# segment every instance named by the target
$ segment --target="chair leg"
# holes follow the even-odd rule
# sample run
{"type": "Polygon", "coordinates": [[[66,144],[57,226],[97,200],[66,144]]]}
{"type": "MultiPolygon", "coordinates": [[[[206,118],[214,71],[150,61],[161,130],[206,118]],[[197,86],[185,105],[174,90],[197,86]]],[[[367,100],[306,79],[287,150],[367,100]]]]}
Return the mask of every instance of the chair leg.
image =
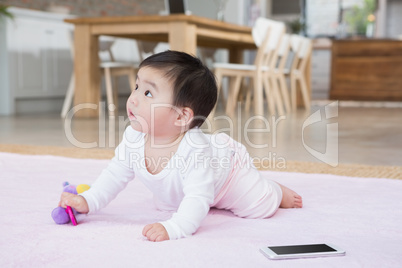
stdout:
{"type": "Polygon", "coordinates": [[[226,114],[233,116],[234,114],[235,108],[237,103],[239,91],[240,91],[240,86],[242,78],[241,76],[236,76],[233,84],[231,83],[232,88],[230,88],[228,96],[228,98],[226,110],[226,114]]]}
{"type": "Polygon", "coordinates": [[[296,81],[297,81],[293,74],[292,76],[291,74],[290,78],[291,82],[291,96],[292,110],[295,111],[297,110],[297,103],[296,88],[297,84],[296,81]]]}
{"type": "Polygon", "coordinates": [[[273,75],[271,79],[272,79],[273,89],[274,98],[276,103],[276,107],[279,115],[283,115],[285,114],[284,109],[284,104],[283,104],[280,92],[280,88],[278,84],[279,82],[278,77],[275,75],[273,75]]]}
{"type": "Polygon", "coordinates": [[[118,115],[118,110],[119,104],[118,106],[119,101],[118,96],[118,79],[119,77],[117,76],[115,77],[113,77],[112,82],[113,101],[113,102],[115,106],[115,110],[117,113],[118,115]]]}
{"type": "Polygon", "coordinates": [[[281,91],[280,82],[278,78],[279,77],[273,77],[275,85],[275,94],[278,104],[278,111],[279,115],[283,115],[285,114],[286,106],[286,101],[282,96],[281,91]]]}
{"type": "Polygon", "coordinates": [[[268,75],[265,76],[264,77],[264,86],[266,94],[268,104],[268,108],[271,115],[275,115],[275,102],[273,101],[276,97],[275,91],[272,85],[272,80],[270,86],[270,79],[268,75]]]}
{"type": "Polygon", "coordinates": [[[264,115],[263,100],[263,77],[262,73],[257,73],[254,77],[253,82],[254,80],[254,101],[255,107],[254,107],[256,116],[257,115],[262,116],[264,115]]]}
{"type": "Polygon", "coordinates": [[[248,113],[250,110],[251,103],[252,87],[252,78],[249,78],[248,84],[248,88],[246,97],[245,110],[248,113]]]}
{"type": "Polygon", "coordinates": [[[215,69],[215,71],[214,73],[216,78],[217,92],[217,96],[218,100],[214,107],[208,116],[208,121],[212,121],[212,120],[214,117],[217,105],[218,105],[218,102],[221,97],[221,92],[222,84],[221,86],[222,80],[222,76],[220,71],[218,70],[220,69],[215,69]]]}
{"type": "Polygon", "coordinates": [[[275,99],[277,104],[277,108],[279,115],[283,115],[285,114],[284,105],[283,99],[281,95],[279,83],[278,77],[274,76],[272,78],[274,85],[274,89],[275,99]]]}
{"type": "Polygon", "coordinates": [[[64,118],[65,118],[71,106],[73,97],[74,95],[75,79],[74,72],[71,76],[67,92],[66,91],[66,96],[64,101],[61,113],[61,117],[64,118]]]}
{"type": "Polygon", "coordinates": [[[104,70],[105,78],[106,91],[107,101],[107,108],[109,112],[109,117],[114,116],[115,116],[115,112],[114,114],[115,108],[113,100],[113,94],[111,76],[111,72],[109,68],[105,68],[104,70]]]}
{"type": "MultiPolygon", "coordinates": [[[[225,110],[227,105],[227,100],[225,95],[222,90],[223,86],[223,80],[224,76],[222,74],[220,78],[220,83],[218,98],[217,102],[220,102],[222,106],[222,108],[223,106],[225,110]]],[[[228,83],[228,87],[230,88],[230,83],[228,83]]]]}
{"type": "MultiPolygon", "coordinates": [[[[217,91],[217,95],[218,101],[221,97],[222,99],[222,83],[223,77],[220,71],[218,70],[216,70],[215,75],[216,75],[217,91]]],[[[216,107],[218,102],[217,100],[216,107]]]]}
{"type": "Polygon", "coordinates": [[[281,93],[282,96],[285,104],[286,111],[289,112],[291,111],[290,97],[288,91],[288,89],[284,75],[282,75],[282,74],[278,76],[279,81],[280,85],[281,93]]]}
{"type": "Polygon", "coordinates": [[[301,91],[305,107],[306,110],[310,110],[310,99],[307,87],[306,82],[304,79],[304,77],[300,77],[299,79],[301,87],[301,91]]]}

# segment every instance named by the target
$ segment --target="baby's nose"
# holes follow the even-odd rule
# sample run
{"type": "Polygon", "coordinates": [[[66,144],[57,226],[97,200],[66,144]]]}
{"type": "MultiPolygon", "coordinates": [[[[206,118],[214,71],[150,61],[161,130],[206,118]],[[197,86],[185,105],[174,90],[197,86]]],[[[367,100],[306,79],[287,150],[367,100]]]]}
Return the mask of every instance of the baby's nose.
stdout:
{"type": "Polygon", "coordinates": [[[139,104],[138,103],[138,98],[134,95],[137,95],[133,92],[130,96],[129,98],[129,102],[135,105],[139,104]]]}

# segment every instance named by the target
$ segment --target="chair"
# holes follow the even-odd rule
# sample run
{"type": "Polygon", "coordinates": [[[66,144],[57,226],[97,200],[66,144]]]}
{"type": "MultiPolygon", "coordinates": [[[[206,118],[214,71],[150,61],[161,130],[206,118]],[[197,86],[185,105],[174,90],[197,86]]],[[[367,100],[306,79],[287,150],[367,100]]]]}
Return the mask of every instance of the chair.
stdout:
{"type": "Polygon", "coordinates": [[[213,48],[201,47],[199,47],[197,52],[198,56],[201,60],[208,68],[213,69],[213,65],[215,61],[215,56],[217,49],[213,48]]]}
{"type": "Polygon", "coordinates": [[[141,62],[146,58],[151,55],[155,54],[156,47],[159,43],[158,42],[146,41],[142,41],[136,40],[137,48],[138,49],[140,62],[141,62]]]}
{"type": "Polygon", "coordinates": [[[286,63],[287,64],[290,47],[290,34],[284,34],[281,40],[277,55],[277,59],[274,59],[273,62],[277,61],[276,62],[276,66],[272,66],[271,78],[273,87],[276,87],[276,92],[280,93],[285,107],[287,112],[290,112],[292,108],[291,108],[289,92],[286,81],[286,74],[289,73],[289,69],[286,68],[286,63]]]}
{"type": "Polygon", "coordinates": [[[291,96],[292,110],[296,111],[297,107],[297,82],[299,82],[302,96],[305,108],[308,110],[310,109],[310,97],[305,77],[305,73],[308,62],[312,52],[312,41],[305,37],[298,35],[292,35],[290,40],[291,50],[294,54],[294,57],[291,68],[289,73],[291,85],[291,96]]]}
{"type": "Polygon", "coordinates": [[[254,63],[254,65],[225,63],[214,63],[215,74],[217,78],[218,92],[221,92],[221,83],[224,76],[234,78],[234,82],[229,87],[228,98],[226,108],[226,114],[233,115],[240,90],[241,80],[247,77],[252,78],[254,89],[254,106],[256,115],[263,115],[263,89],[265,89],[269,106],[270,113],[275,115],[275,108],[278,106],[279,113],[284,112],[282,108],[277,105],[281,103],[279,95],[275,87],[270,86],[271,82],[269,76],[272,71],[272,66],[275,66],[276,62],[278,46],[285,31],[285,23],[275,21],[260,17],[257,19],[252,31],[253,38],[258,48],[254,63]]]}
{"type": "MultiPolygon", "coordinates": [[[[268,68],[264,73],[270,84],[273,88],[273,92],[277,93],[276,100],[276,107],[280,115],[284,114],[283,106],[283,102],[287,112],[291,112],[291,107],[289,94],[285,76],[287,74],[289,74],[289,68],[287,68],[289,51],[290,49],[290,34],[284,34],[281,39],[279,46],[275,54],[272,55],[271,64],[268,68]]],[[[245,109],[247,112],[250,109],[251,89],[247,93],[245,109]]]]}
{"type": "MultiPolygon", "coordinates": [[[[99,40],[99,52],[108,52],[111,61],[100,62],[100,69],[101,74],[105,76],[105,82],[107,101],[108,109],[109,113],[109,117],[115,117],[115,110],[118,105],[117,95],[117,91],[113,91],[112,77],[126,76],[128,77],[131,90],[135,89],[135,76],[138,69],[138,65],[133,64],[125,62],[119,62],[115,61],[111,48],[114,42],[115,41],[109,40],[99,40]]],[[[75,76],[73,71],[69,84],[69,85],[63,105],[61,113],[61,117],[65,118],[71,106],[74,93],[75,76]]],[[[72,34],[70,32],[69,36],[71,52],[72,59],[74,60],[74,47],[72,34]]]]}

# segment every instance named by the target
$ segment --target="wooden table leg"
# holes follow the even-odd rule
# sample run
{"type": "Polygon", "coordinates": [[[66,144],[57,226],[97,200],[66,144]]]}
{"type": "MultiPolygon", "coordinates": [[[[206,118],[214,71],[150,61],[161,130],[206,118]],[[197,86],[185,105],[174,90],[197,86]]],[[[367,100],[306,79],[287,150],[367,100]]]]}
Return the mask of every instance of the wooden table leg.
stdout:
{"type": "Polygon", "coordinates": [[[232,63],[243,63],[243,49],[241,49],[237,47],[231,47],[229,50],[229,62],[232,63]]]}
{"type": "Polygon", "coordinates": [[[74,106],[76,110],[75,116],[80,117],[96,117],[98,116],[100,96],[100,73],[99,68],[98,45],[98,37],[90,34],[90,26],[77,24],[75,28],[74,35],[74,61],[75,83],[75,87],[74,106]]]}
{"type": "Polygon", "coordinates": [[[191,54],[195,56],[197,55],[197,45],[196,26],[189,24],[185,22],[170,22],[169,25],[169,41],[170,49],[173,50],[185,52],[191,54]]]}

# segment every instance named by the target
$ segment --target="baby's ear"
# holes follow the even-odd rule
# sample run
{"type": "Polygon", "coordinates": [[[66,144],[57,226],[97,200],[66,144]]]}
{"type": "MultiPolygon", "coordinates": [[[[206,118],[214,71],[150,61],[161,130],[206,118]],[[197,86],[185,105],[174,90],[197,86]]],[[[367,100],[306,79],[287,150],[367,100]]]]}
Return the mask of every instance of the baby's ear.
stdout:
{"type": "Polygon", "coordinates": [[[188,107],[185,107],[181,108],[177,108],[179,109],[179,113],[175,122],[175,125],[179,127],[189,127],[190,123],[192,122],[194,117],[194,113],[192,109],[188,107]]]}

